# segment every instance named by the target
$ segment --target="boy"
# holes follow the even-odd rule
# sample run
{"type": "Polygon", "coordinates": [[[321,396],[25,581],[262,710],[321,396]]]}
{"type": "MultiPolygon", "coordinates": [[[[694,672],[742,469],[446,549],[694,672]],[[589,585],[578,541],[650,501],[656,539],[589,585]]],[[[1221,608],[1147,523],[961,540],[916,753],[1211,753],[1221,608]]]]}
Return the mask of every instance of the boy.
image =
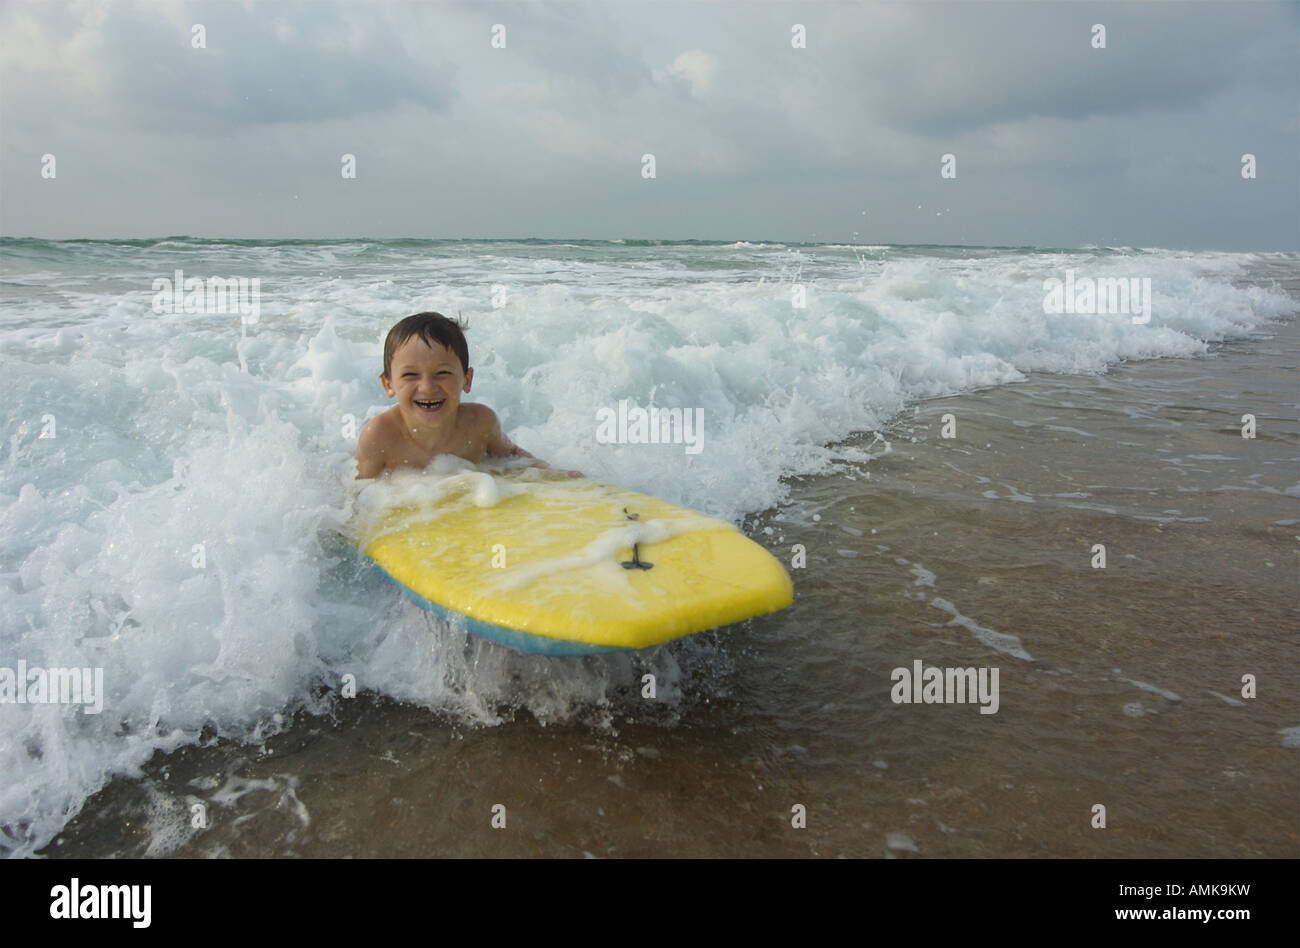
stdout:
{"type": "MultiPolygon", "coordinates": [[[[476,464],[487,456],[528,458],[536,468],[550,466],[512,443],[501,430],[496,414],[485,405],[460,402],[460,394],[470,392],[474,370],[468,366],[468,348],[460,324],[438,313],[424,312],[404,318],[389,331],[384,348],[384,370],[379,379],[387,395],[397,399],[397,405],[368,422],[360,434],[356,454],[358,479],[370,478],[404,467],[425,468],[438,454],[451,453],[476,464]]],[[[582,477],[580,472],[568,471],[570,477],[582,477]]]]}

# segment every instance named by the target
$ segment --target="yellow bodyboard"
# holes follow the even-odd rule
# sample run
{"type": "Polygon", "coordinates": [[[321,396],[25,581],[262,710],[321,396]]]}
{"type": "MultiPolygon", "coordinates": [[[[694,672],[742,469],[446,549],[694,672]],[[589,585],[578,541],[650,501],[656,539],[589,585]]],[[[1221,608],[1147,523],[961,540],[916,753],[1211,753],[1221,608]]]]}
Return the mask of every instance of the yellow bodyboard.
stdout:
{"type": "Polygon", "coordinates": [[[465,471],[440,478],[408,476],[386,504],[372,505],[358,519],[359,542],[364,553],[412,599],[429,609],[466,616],[469,630],[524,651],[559,655],[642,648],[784,608],[793,602],[792,581],[778,560],[729,524],[648,496],[587,479],[569,479],[533,469],[494,473],[465,471]]]}

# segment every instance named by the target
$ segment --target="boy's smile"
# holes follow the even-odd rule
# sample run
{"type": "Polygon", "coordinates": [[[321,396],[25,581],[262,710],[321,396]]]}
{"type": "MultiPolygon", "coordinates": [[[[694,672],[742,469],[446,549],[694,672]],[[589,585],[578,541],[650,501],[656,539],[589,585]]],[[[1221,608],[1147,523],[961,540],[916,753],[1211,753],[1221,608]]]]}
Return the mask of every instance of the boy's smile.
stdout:
{"type": "Polygon", "coordinates": [[[434,413],[446,403],[446,399],[442,398],[433,400],[422,400],[418,399],[413,399],[413,405],[418,409],[425,412],[434,413]]]}

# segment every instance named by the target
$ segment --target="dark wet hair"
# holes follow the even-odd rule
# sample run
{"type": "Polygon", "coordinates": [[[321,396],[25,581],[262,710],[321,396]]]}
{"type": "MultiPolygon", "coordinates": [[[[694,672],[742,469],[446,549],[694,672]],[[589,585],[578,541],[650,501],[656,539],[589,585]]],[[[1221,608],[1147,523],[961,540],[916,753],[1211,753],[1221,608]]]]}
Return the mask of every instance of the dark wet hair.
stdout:
{"type": "Polygon", "coordinates": [[[468,372],[468,348],[463,332],[469,326],[458,319],[453,320],[437,312],[423,312],[403,318],[388,333],[384,348],[384,375],[391,378],[391,363],[395,351],[410,338],[418,335],[424,342],[432,347],[436,344],[450,350],[458,357],[464,371],[468,372]]]}

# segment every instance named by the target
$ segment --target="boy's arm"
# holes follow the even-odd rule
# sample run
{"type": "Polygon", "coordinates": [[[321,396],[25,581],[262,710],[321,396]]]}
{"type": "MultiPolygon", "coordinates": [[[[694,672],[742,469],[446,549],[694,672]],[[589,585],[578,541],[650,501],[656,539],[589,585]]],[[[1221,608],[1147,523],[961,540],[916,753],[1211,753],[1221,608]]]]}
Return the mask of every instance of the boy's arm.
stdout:
{"type": "Polygon", "coordinates": [[[364,479],[377,477],[385,470],[383,445],[378,423],[380,419],[376,418],[366,424],[359,437],[356,453],[357,469],[356,479],[364,479]]]}
{"type": "Polygon", "coordinates": [[[486,455],[494,457],[518,457],[530,459],[533,463],[528,466],[531,466],[549,469],[549,465],[513,443],[503,432],[496,414],[490,409],[485,409],[488,433],[486,441],[486,455]]]}
{"type": "MultiPolygon", "coordinates": [[[[500,426],[499,419],[491,409],[487,409],[489,421],[486,448],[487,456],[526,458],[531,462],[529,466],[545,469],[552,469],[549,464],[516,445],[505,436],[500,426]]],[[[571,477],[582,477],[581,472],[573,471],[565,471],[571,477]]]]}

